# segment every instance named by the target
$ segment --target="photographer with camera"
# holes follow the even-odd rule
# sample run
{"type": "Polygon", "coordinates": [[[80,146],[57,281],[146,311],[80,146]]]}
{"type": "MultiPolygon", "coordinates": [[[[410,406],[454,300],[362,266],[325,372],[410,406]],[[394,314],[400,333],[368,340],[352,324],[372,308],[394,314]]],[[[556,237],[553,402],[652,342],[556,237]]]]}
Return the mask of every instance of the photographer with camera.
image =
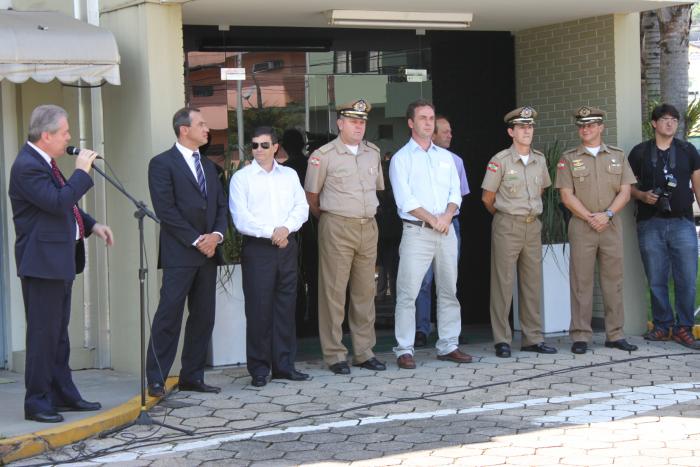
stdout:
{"type": "Polygon", "coordinates": [[[694,313],[698,259],[698,242],[693,217],[693,194],[700,203],[700,156],[692,144],[674,137],[677,131],[680,114],[676,108],[668,104],[661,104],[653,109],[651,116],[655,137],[636,146],[629,155],[629,162],[638,180],[637,184],[632,186],[631,196],[637,200],[637,227],[640,251],[651,292],[653,329],[645,335],[645,339],[655,341],[673,340],[689,348],[700,349],[700,343],[693,337],[694,313]],[[669,298],[668,284],[670,271],[673,275],[676,317],[675,321],[669,298]]]}

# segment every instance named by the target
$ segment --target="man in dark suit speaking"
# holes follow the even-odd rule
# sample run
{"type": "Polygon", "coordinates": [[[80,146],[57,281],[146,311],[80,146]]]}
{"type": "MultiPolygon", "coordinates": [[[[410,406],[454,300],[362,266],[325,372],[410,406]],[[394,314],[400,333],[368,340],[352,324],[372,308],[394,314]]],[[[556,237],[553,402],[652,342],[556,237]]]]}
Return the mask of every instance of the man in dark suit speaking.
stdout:
{"type": "Polygon", "coordinates": [[[223,233],[227,227],[227,203],[214,164],[200,155],[199,147],[207,143],[209,129],[199,109],[185,107],[177,111],[173,118],[173,128],[178,140],[172,148],[154,157],[150,162],[148,172],[149,188],[154,209],[160,220],[160,241],[159,266],[163,271],[159,305],[153,320],[147,356],[148,394],[155,397],[165,396],[164,382],[170,371],[176,354],[186,299],[188,304],[189,314],[186,324],[178,388],[183,391],[220,392],[219,388],[205,384],[203,380],[203,370],[214,324],[217,265],[221,263],[221,254],[216,248],[223,240],[223,233]]]}
{"type": "Polygon", "coordinates": [[[72,380],[69,362],[70,346],[68,332],[70,313],[72,284],[76,274],[82,272],[85,264],[84,238],[95,232],[110,247],[113,243],[113,234],[108,226],[100,224],[77,206],[78,201],[94,185],[89,173],[97,153],[83,148],[75,160],[76,169],[68,179],[63,178],[55,160],[65,154],[70,138],[67,111],[55,105],[43,105],[34,109],[30,118],[27,144],[22,147],[11,168],[9,192],[16,235],[15,252],[17,271],[21,280],[27,325],[26,335],[25,394],[25,419],[48,423],[62,422],[64,418],[57,412],[100,410],[100,403],[84,401],[72,380]]]}

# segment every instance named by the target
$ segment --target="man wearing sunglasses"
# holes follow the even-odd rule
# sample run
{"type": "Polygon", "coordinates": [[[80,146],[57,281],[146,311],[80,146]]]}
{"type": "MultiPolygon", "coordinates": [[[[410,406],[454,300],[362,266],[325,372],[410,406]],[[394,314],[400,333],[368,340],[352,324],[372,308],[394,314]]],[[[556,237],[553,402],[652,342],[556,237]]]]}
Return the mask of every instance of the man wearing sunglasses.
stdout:
{"type": "Polygon", "coordinates": [[[385,365],[375,358],[373,351],[376,340],[374,327],[375,315],[374,297],[376,288],[374,277],[377,253],[378,229],[375,219],[378,203],[376,191],[385,189],[378,146],[363,140],[370,104],[361,99],[337,106],[339,136],[313,153],[309,158],[305,185],[311,213],[319,219],[319,298],[318,303],[319,331],[324,360],[334,374],[350,374],[350,369],[347,362],[347,349],[342,343],[342,325],[345,315],[346,293],[349,285],[349,298],[348,319],[352,341],[354,365],[374,371],[386,370],[385,365]]]}
{"type": "Polygon", "coordinates": [[[258,387],[266,385],[268,373],[272,372],[272,378],[299,381],[309,380],[309,375],[296,370],[294,364],[296,349],[295,314],[297,283],[297,258],[298,246],[295,234],[308,218],[308,206],[305,195],[295,171],[278,163],[274,157],[279,147],[277,137],[271,127],[259,127],[254,130],[251,146],[254,159],[251,164],[236,172],[231,180],[229,194],[229,206],[235,226],[243,235],[243,248],[241,257],[243,288],[245,299],[247,368],[252,378],[252,385],[258,387]]]}

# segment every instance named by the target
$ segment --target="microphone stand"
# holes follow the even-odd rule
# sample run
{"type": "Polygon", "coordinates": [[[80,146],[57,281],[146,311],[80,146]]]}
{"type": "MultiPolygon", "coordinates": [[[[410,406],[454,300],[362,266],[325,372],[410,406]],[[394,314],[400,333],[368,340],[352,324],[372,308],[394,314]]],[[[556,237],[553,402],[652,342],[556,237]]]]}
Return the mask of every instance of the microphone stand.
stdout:
{"type": "Polygon", "coordinates": [[[137,200],[118,183],[98,167],[93,164],[92,168],[133,203],[137,209],[134,215],[138,220],[139,242],[139,268],[138,273],[140,293],[139,297],[140,305],[140,412],[136,419],[122,426],[101,432],[98,436],[103,438],[136,425],[158,426],[181,432],[188,435],[194,435],[193,431],[171,425],[153,419],[147,411],[146,402],[146,377],[145,372],[146,342],[145,338],[146,320],[145,297],[145,281],[147,270],[144,266],[145,245],[144,238],[144,217],[148,217],[160,225],[160,221],[154,213],[148,209],[144,202],[137,200]]]}

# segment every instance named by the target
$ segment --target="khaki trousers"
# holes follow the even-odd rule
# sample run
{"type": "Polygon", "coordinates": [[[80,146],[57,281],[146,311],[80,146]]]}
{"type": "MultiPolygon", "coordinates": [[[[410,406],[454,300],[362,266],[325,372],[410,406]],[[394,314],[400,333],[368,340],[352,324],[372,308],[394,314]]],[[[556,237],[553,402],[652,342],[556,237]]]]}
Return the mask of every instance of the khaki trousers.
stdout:
{"type": "Polygon", "coordinates": [[[534,345],[542,342],[540,303],[542,286],[542,266],[541,223],[539,219],[526,223],[526,216],[513,216],[496,211],[492,223],[490,291],[490,313],[494,342],[511,344],[512,334],[508,319],[513,296],[514,269],[517,265],[518,277],[518,306],[523,335],[522,346],[534,345]]]}
{"type": "Polygon", "coordinates": [[[571,248],[570,273],[571,305],[571,316],[570,335],[573,342],[579,341],[590,342],[592,335],[591,322],[595,263],[597,258],[599,269],[600,285],[602,290],[604,306],[604,316],[607,340],[612,341],[624,338],[623,329],[624,319],[622,290],[623,282],[623,252],[622,229],[618,219],[613,219],[609,227],[601,233],[596,233],[584,220],[574,217],[569,221],[568,232],[571,248]]]}
{"type": "Polygon", "coordinates": [[[318,305],[320,341],[325,363],[331,365],[346,360],[347,350],[342,343],[342,325],[345,315],[346,293],[349,285],[349,298],[348,321],[351,334],[353,353],[353,363],[361,363],[375,356],[372,350],[376,342],[375,328],[375,308],[374,301],[376,286],[374,277],[377,252],[378,228],[375,219],[348,218],[324,212],[320,215],[319,228],[319,294],[318,305]]]}

